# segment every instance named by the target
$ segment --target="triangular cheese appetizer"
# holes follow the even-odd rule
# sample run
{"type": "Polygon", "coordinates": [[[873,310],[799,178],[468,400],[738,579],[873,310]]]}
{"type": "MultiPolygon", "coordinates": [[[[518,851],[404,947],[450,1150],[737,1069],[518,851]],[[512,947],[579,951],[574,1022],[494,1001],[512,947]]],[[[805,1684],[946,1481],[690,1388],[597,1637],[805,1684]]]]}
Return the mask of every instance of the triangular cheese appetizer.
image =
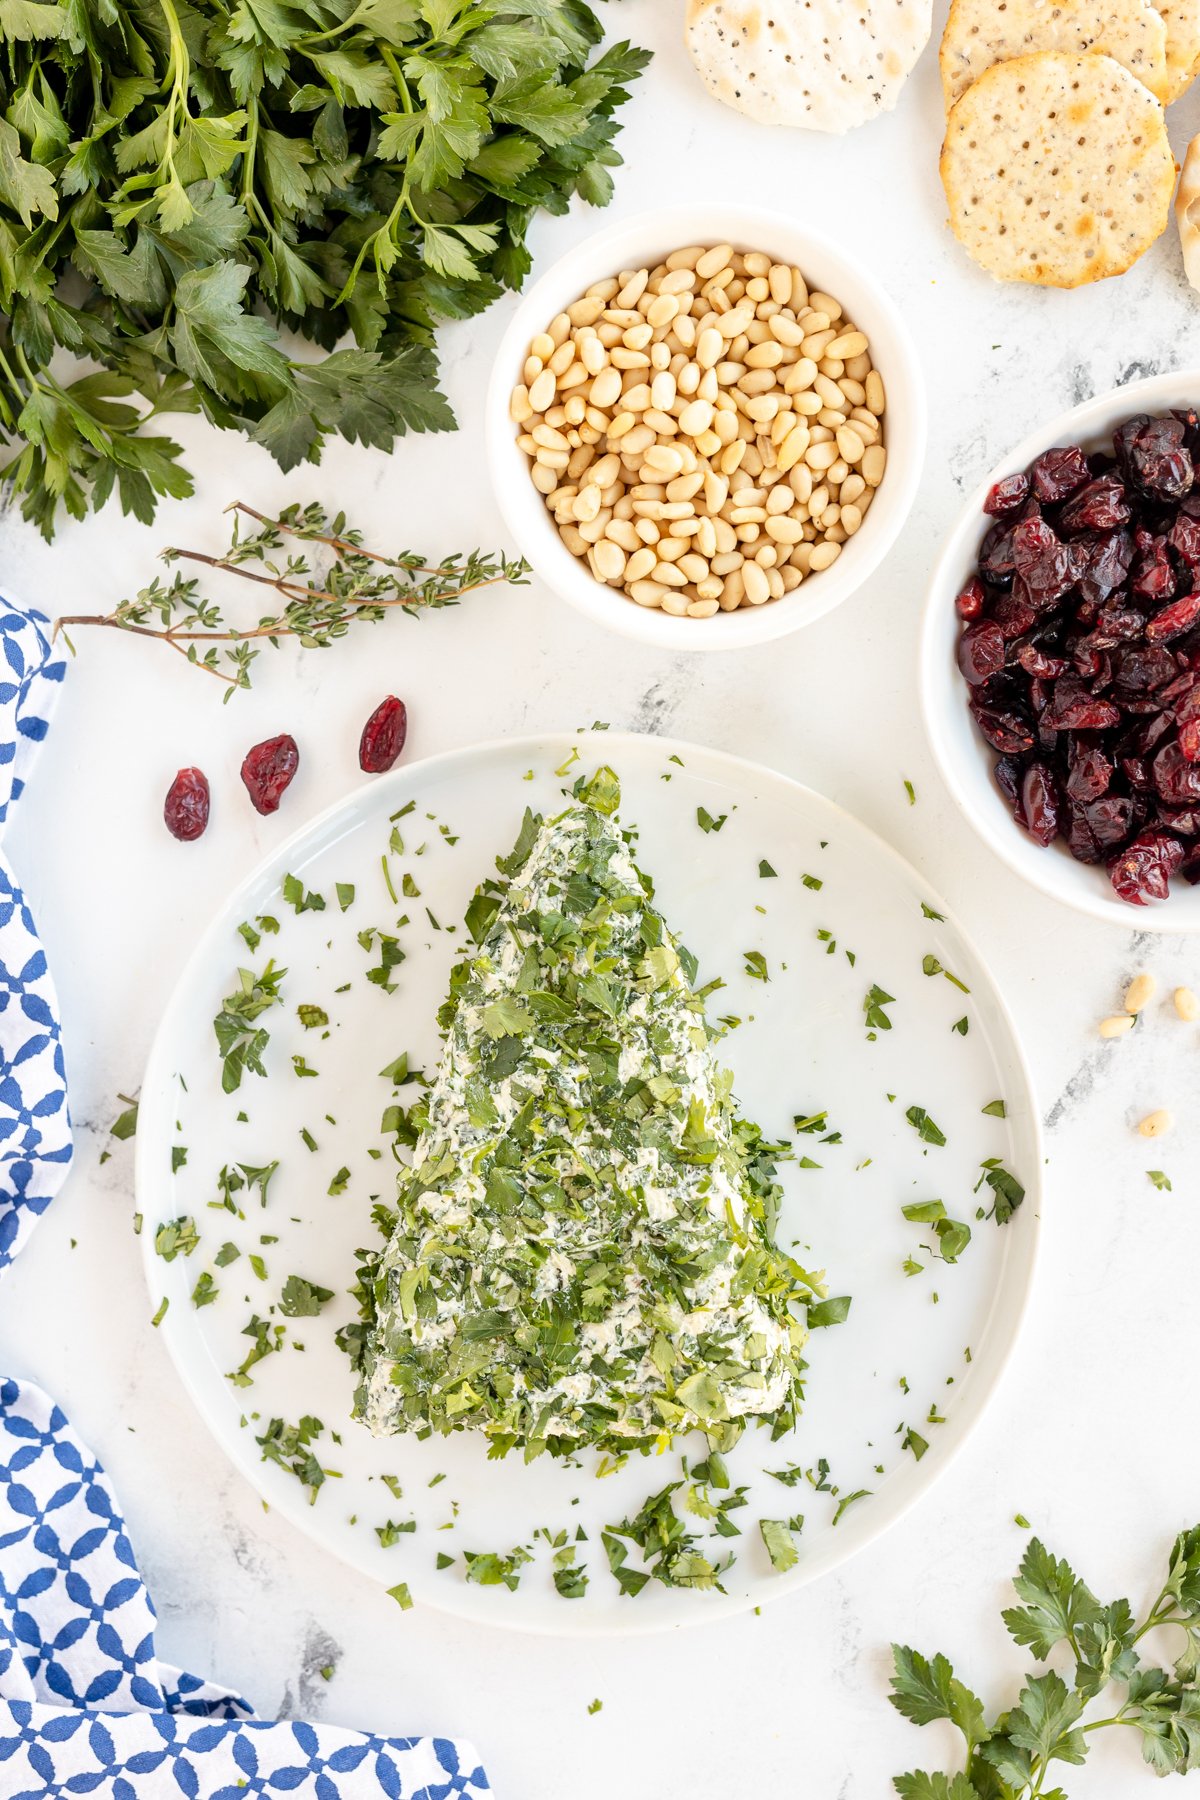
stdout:
{"type": "Polygon", "coordinates": [[[396,1222],[385,1251],[364,1274],[367,1314],[359,1408],[372,1432],[480,1430],[500,1449],[567,1453],[585,1443],[614,1452],[669,1442],[674,1434],[700,1427],[727,1446],[751,1414],[790,1423],[800,1397],[805,1301],[824,1290],[772,1241],[777,1200],[772,1148],[733,1105],[731,1076],[714,1057],[691,956],[671,936],[612,816],[620,794],[612,770],[601,769],[560,816],[544,821],[528,813],[517,845],[467,913],[476,948],[453,971],[440,1067],[423,1103],[413,1164],[401,1174],[396,1222]]]}

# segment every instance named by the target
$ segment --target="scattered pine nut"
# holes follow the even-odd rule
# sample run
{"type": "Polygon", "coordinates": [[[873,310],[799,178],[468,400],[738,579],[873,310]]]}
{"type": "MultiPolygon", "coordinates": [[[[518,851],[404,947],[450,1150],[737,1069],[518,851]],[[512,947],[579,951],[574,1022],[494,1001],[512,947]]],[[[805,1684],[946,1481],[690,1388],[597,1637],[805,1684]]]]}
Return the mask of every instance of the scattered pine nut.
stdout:
{"type": "Polygon", "coordinates": [[[1146,1116],[1139,1124],[1138,1131],[1141,1136],[1148,1138],[1160,1137],[1170,1130],[1174,1122],[1172,1114],[1166,1109],[1159,1109],[1146,1116]]]}
{"type": "Polygon", "coordinates": [[[1114,1015],[1106,1018],[1100,1023],[1099,1033],[1102,1038],[1109,1039],[1119,1038],[1131,1030],[1136,1022],[1134,1016],[1128,1012],[1120,1015],[1114,1015]]]}
{"type": "Polygon", "coordinates": [[[1190,988],[1180,987],[1175,990],[1174,997],[1174,1005],[1179,1018],[1188,1022],[1193,1022],[1200,1018],[1200,1000],[1190,988]]]}
{"type": "Polygon", "coordinates": [[[1142,973],[1135,977],[1129,985],[1125,994],[1124,1005],[1127,1012],[1136,1015],[1146,1006],[1155,993],[1157,984],[1155,978],[1148,973],[1142,973]]]}

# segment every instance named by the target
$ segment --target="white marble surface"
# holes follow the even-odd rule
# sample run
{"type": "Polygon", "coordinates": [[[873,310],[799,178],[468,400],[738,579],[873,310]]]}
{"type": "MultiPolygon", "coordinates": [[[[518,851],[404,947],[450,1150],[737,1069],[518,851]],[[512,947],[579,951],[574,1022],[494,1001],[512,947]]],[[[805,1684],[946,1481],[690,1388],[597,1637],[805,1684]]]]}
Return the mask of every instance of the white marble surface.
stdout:
{"type": "MultiPolygon", "coordinates": [[[[1200,940],[1136,936],[1090,923],[1026,890],[967,833],[929,764],[915,702],[915,625],[931,560],[963,487],[1042,416],[1131,375],[1200,361],[1200,301],[1185,284],[1173,235],[1123,278],[1073,295],[994,286],[961,256],[945,228],[936,165],[941,116],[932,45],[892,116],[842,141],[760,131],[708,101],[676,43],[682,0],[624,0],[617,23],[661,52],[629,111],[615,210],[706,194],[798,209],[869,257],[905,304],[930,386],[932,441],[920,500],[896,550],[866,591],[798,637],[725,660],[664,658],[592,629],[539,588],[490,595],[417,624],[399,618],[327,653],[266,655],[253,693],[222,708],[215,685],[152,645],[82,633],[59,719],[9,839],[58,974],[78,1131],[75,1171],[2,1291],[0,1369],[35,1377],[58,1397],[111,1470],[161,1616],[164,1653],[244,1688],[264,1712],[297,1711],[379,1729],[460,1731],[476,1737],[502,1800],[707,1800],[754,1793],[866,1800],[939,1746],[895,1717],[885,1702],[888,1640],[947,1648],[997,1701],[1015,1666],[997,1616],[1022,1544],[1018,1510],[1102,1590],[1143,1592],[1175,1531],[1200,1513],[1200,1445],[1187,1395],[1196,1343],[1191,1278],[1200,1250],[1196,1073],[1200,1039],[1159,1001],[1132,1041],[1102,1046],[1094,1030],[1135,968],[1200,987],[1200,940]],[[100,1165],[118,1089],[135,1089],[155,1022],[187,951],[225,891],[272,844],[353,784],[360,719],[389,688],[408,700],[413,758],[494,734],[592,722],[668,731],[768,761],[831,795],[891,839],[968,920],[1009,997],[1030,1054],[1049,1131],[1044,1259],[1032,1315],[1003,1389],[975,1437],[925,1504],[846,1570],[763,1613],[665,1640],[558,1642],[489,1633],[423,1609],[407,1614],[264,1510],[209,1443],[152,1329],[132,1221],[128,1146],[100,1165]],[[245,805],[236,770],[246,744],[288,728],[302,740],[305,764],[278,817],[259,821],[245,805]],[[176,846],[159,824],[160,796],[176,767],[195,760],[214,781],[214,823],[200,845],[176,846]],[[1132,1130],[1141,1113],[1163,1104],[1177,1112],[1175,1134],[1150,1148],[1132,1130]],[[1174,1192],[1153,1189],[1147,1167],[1167,1169],[1174,1192]]],[[[221,505],[238,496],[265,508],[315,494],[347,507],[369,533],[442,551],[503,541],[478,447],[481,396],[505,305],[442,344],[462,435],[401,445],[392,459],[344,447],[286,481],[262,452],[181,419],[200,492],[146,530],[109,512],[46,546],[11,516],[2,521],[3,581],[53,612],[103,609],[146,579],[162,542],[219,547],[221,505]]],[[[1129,1794],[1135,1752],[1121,1743],[1070,1782],[1071,1794],[1110,1800],[1129,1794]]],[[[594,215],[542,222],[532,240],[539,262],[592,228],[594,215]]],[[[1195,98],[1178,106],[1177,152],[1200,122],[1195,98]]]]}

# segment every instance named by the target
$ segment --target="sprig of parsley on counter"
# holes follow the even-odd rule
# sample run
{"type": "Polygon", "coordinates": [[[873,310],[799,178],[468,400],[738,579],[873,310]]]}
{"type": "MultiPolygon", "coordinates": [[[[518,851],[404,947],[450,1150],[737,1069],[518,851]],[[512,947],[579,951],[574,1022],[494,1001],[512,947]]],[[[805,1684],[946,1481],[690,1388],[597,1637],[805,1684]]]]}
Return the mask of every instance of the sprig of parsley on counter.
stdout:
{"type": "Polygon", "coordinates": [[[286,469],[319,458],[331,434],[388,451],[405,432],[452,429],[455,418],[437,385],[434,328],[478,314],[528,274],[527,228],[539,210],[564,213],[573,195],[600,206],[611,198],[617,111],[649,56],[622,42],[593,57],[603,26],[581,0],[152,0],[4,0],[0,21],[0,429],[14,451],[0,473],[22,495],[22,512],[50,537],[60,508],[79,518],[117,494],[124,510],[148,522],[159,498],[193,492],[177,442],[146,427],[168,413],[201,412],[217,427],[245,431],[286,469]],[[62,371],[63,354],[92,363],[94,373],[62,371]],[[307,342],[298,356],[280,330],[307,342]]]}
{"type": "Polygon", "coordinates": [[[1125,1599],[1102,1604],[1066,1562],[1053,1557],[1036,1538],[1029,1543],[1014,1584],[1020,1604],[1002,1613],[1010,1635],[1040,1664],[1054,1653],[1066,1653],[1067,1678],[1050,1668],[1028,1675],[1015,1704],[989,1724],[983,1703],[958,1677],[943,1654],[929,1658],[905,1646],[895,1645],[891,1704],[916,1725],[947,1720],[964,1740],[964,1768],[955,1774],[914,1770],[894,1778],[895,1791],[906,1800],[1066,1800],[1058,1765],[1082,1765],[1099,1731],[1118,1727],[1137,1732],[1144,1759],[1157,1774],[1186,1773],[1200,1766],[1200,1527],[1196,1525],[1175,1540],[1164,1585],[1139,1624],[1125,1599]],[[1183,1641],[1172,1669],[1143,1664],[1138,1647],[1149,1631],[1177,1627],[1183,1641]],[[1109,1688],[1117,1690],[1093,1719],[1088,1709],[1109,1688]]]}

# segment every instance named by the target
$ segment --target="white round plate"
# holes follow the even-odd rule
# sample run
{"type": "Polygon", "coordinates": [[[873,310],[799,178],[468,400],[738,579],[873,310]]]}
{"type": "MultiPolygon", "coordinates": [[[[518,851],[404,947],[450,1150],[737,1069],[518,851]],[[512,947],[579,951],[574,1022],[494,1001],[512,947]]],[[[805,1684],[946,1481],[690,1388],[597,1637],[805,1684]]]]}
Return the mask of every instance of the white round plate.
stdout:
{"type": "MultiPolygon", "coordinates": [[[[295,836],[231,897],[188,964],[162,1021],[142,1088],[136,1170],[147,1276],[164,1337],[188,1389],[221,1446],[267,1501],[324,1546],[390,1588],[406,1582],[414,1599],[495,1624],[559,1633],[636,1631],[688,1624],[760,1604],[829,1570],[876,1537],[931,1484],[981,1413],[1010,1353],[1029,1294],[1038,1235],[1041,1156],[1036,1109],[1010,1018],[975,950],[914,871],[869,831],[821,797],[770,770],[698,746],[633,735],[594,732],[490,743],[400,769],[367,785],[295,836]],[[619,1594],[600,1536],[681,1475],[680,1446],[597,1479],[597,1458],[488,1461],[480,1437],[374,1439],[350,1417],[353,1377],[333,1332],[353,1318],[354,1249],[376,1241],[371,1199],[394,1200],[394,1162],[380,1117],[394,1099],[410,1105],[418,1088],[395,1090],[379,1072],[406,1050],[412,1067],[432,1072],[439,1052],[436,1021],[472,891],[514,843],[525,806],[554,811],[573,780],[604,761],[621,777],[623,824],[639,828],[637,854],[669,923],[698,956],[701,982],[724,978],[708,1009],[742,1019],[721,1043],[743,1110],[773,1138],[792,1137],[794,1120],[825,1112],[824,1129],[794,1135],[800,1162],[784,1164],[780,1241],[853,1301],[847,1322],[811,1334],[807,1406],[793,1435],[749,1427],[726,1461],[747,1503],[729,1515],[742,1534],[704,1542],[705,1554],[736,1556],[716,1592],[648,1584],[636,1598],[619,1594]],[[266,1080],[247,1072],[235,1094],[223,1094],[213,1021],[241,966],[259,972],[269,956],[286,969],[282,1004],[264,1013],[266,1080]],[[331,1476],[310,1505],[300,1481],[259,1454],[270,1420],[323,1422],[313,1451],[331,1476]],[[930,1255],[931,1227],[906,1221],[902,1206],[938,1198],[974,1235],[954,1266],[930,1255]],[[544,1536],[578,1532],[589,1585],[577,1600],[556,1593],[544,1536]],[[507,1553],[532,1548],[516,1591],[467,1581],[463,1553],[507,1553]],[[279,1161],[263,1207],[256,1188],[240,1191],[244,1220],[220,1206],[219,1171],[279,1161]],[[994,1200],[983,1164],[995,1158],[1027,1189],[1024,1203],[1006,1226],[975,1215],[994,1200]],[[334,1291],[318,1317],[281,1319],[272,1310],[290,1274],[334,1291]],[[804,1515],[795,1567],[773,1571],[757,1522],[804,1515]],[[251,1366],[249,1387],[228,1380],[254,1342],[243,1331],[252,1316],[287,1326],[282,1348],[251,1366]],[[357,933],[392,932],[406,951],[391,995],[365,977],[381,958],[357,933]],[[168,1263],[154,1252],[158,1226],[183,1214],[195,1218],[201,1243],[168,1263]],[[326,898],[326,909],[295,913],[280,894],[287,873],[326,898]],[[886,990],[891,1028],[869,1036],[863,1001],[873,985],[886,990]],[[280,925],[251,953],[236,927],[266,913],[280,925]],[[907,1114],[919,1107],[946,1137],[944,1146],[923,1139],[907,1114]],[[208,1271],[219,1297],[198,1309],[189,1296],[208,1271]],[[328,1034],[300,1023],[302,1004],[328,1012],[328,1034]],[[745,951],[765,957],[767,981],[746,974],[745,951]],[[375,1528],[416,1520],[385,1549],[375,1528]],[[341,912],[335,883],[354,884],[353,905],[341,912]],[[215,1256],[229,1242],[241,1254],[219,1266],[215,1256]]],[[[706,1534],[707,1522],[683,1511],[683,1488],[673,1498],[690,1531],[706,1534]]]]}

